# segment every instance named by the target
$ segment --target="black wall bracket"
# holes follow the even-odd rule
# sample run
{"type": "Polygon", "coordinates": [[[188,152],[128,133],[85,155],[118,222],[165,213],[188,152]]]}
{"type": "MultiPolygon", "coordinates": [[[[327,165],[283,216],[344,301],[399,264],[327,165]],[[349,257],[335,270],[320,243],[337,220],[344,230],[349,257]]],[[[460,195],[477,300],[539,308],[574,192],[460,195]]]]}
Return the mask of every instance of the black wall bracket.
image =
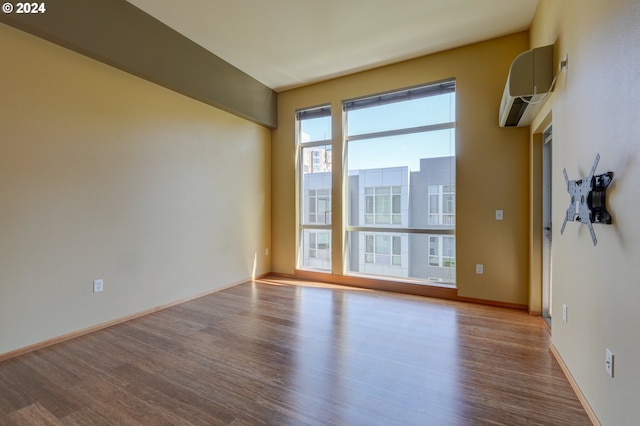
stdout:
{"type": "Polygon", "coordinates": [[[612,217],[606,209],[606,191],[613,178],[613,172],[609,172],[595,176],[595,171],[600,158],[598,153],[588,176],[577,180],[569,180],[565,168],[563,171],[570,199],[570,203],[567,209],[564,221],[561,230],[561,234],[563,234],[567,221],[578,221],[588,226],[594,246],[597,245],[597,239],[592,225],[593,223],[612,224],[612,217]]]}

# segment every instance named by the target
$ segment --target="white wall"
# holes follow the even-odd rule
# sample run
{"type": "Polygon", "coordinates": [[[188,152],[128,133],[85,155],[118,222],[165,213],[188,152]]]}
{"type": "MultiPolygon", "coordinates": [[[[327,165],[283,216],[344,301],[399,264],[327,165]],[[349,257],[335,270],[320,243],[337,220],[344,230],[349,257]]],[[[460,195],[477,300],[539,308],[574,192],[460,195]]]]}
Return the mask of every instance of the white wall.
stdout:
{"type": "Polygon", "coordinates": [[[167,90],[7,26],[0,24],[0,355],[42,341],[224,287],[270,270],[270,263],[263,250],[270,245],[270,130],[167,90]],[[104,293],[92,294],[92,279],[104,278],[104,293]]]}
{"type": "Polygon", "coordinates": [[[640,229],[638,214],[640,207],[640,131],[640,3],[636,0],[541,0],[531,31],[532,48],[556,42],[556,61],[566,53],[569,57],[569,68],[560,78],[550,106],[553,125],[553,317],[552,340],[600,421],[607,425],[640,425],[640,229]],[[594,248],[587,227],[574,222],[568,222],[563,236],[560,229],[569,200],[562,172],[565,167],[571,180],[582,177],[589,172],[597,152],[602,156],[596,172],[614,171],[614,181],[609,189],[608,208],[613,216],[613,225],[594,225],[599,244],[594,248]],[[615,378],[608,377],[604,368],[606,347],[615,352],[615,378]],[[568,305],[568,322],[563,322],[561,316],[562,304],[568,305]]]}

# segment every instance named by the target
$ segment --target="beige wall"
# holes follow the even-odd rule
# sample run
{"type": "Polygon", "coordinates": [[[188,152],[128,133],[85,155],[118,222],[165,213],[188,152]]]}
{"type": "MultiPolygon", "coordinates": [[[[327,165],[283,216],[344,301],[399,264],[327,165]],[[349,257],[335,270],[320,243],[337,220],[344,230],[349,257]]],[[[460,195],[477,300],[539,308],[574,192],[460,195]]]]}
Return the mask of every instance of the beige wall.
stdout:
{"type": "MultiPolygon", "coordinates": [[[[294,272],[296,243],[294,113],[296,109],[330,103],[335,113],[333,122],[334,156],[341,151],[341,102],[346,99],[455,77],[457,86],[457,275],[460,296],[527,305],[529,297],[529,217],[528,172],[529,150],[527,129],[506,129],[498,127],[498,110],[510,63],[516,55],[529,48],[528,32],[514,35],[469,46],[285,92],[279,94],[279,126],[273,133],[272,177],[273,181],[273,271],[290,274],[294,272]],[[504,209],[504,222],[495,221],[495,209],[504,209]],[[475,263],[484,263],[484,275],[475,275],[475,263]]],[[[341,273],[340,254],[341,232],[334,232],[334,273],[341,273]]],[[[333,217],[334,229],[341,229],[339,192],[334,192],[333,217]]],[[[335,172],[334,187],[340,187],[339,175],[335,172]]],[[[334,158],[334,164],[340,164],[340,159],[334,158]]]]}
{"type": "Polygon", "coordinates": [[[0,354],[71,332],[233,284],[270,270],[270,258],[263,253],[270,244],[270,130],[200,103],[4,25],[0,27],[0,354]],[[105,293],[92,295],[92,279],[104,278],[105,293]]]}
{"type": "Polygon", "coordinates": [[[556,42],[556,56],[569,55],[569,69],[559,79],[557,88],[548,108],[553,116],[553,312],[552,340],[602,425],[640,425],[640,261],[640,193],[639,189],[640,177],[640,57],[638,49],[640,45],[640,4],[635,0],[541,0],[530,32],[532,48],[556,42]],[[599,244],[594,248],[587,227],[569,221],[563,236],[559,232],[569,200],[562,173],[564,167],[571,179],[584,177],[589,171],[597,152],[602,156],[596,172],[614,171],[614,181],[609,190],[608,207],[613,216],[613,226],[594,225],[599,244]],[[608,377],[604,368],[605,348],[609,348],[615,353],[615,378],[608,377]],[[563,322],[560,313],[562,304],[568,305],[568,322],[563,322]]]}

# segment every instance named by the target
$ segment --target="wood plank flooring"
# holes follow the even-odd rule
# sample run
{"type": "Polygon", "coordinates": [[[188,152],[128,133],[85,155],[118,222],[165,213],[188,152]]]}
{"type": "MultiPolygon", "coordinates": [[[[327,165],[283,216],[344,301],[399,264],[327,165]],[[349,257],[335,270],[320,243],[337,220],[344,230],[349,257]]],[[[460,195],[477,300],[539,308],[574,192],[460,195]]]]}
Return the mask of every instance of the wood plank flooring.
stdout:
{"type": "Polygon", "coordinates": [[[592,424],[548,348],[549,336],[541,319],[516,310],[326,285],[270,279],[244,284],[0,363],[0,425],[386,425],[585,425],[592,424]]]}

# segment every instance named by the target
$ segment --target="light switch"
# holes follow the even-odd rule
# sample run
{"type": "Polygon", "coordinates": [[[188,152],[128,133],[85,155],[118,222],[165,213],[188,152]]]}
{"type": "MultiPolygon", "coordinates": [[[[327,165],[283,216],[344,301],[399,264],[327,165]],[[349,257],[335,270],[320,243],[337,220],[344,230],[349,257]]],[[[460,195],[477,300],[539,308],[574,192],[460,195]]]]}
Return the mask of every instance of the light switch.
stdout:
{"type": "Polygon", "coordinates": [[[503,210],[496,210],[495,216],[497,221],[502,221],[504,216],[503,215],[503,210]]]}

